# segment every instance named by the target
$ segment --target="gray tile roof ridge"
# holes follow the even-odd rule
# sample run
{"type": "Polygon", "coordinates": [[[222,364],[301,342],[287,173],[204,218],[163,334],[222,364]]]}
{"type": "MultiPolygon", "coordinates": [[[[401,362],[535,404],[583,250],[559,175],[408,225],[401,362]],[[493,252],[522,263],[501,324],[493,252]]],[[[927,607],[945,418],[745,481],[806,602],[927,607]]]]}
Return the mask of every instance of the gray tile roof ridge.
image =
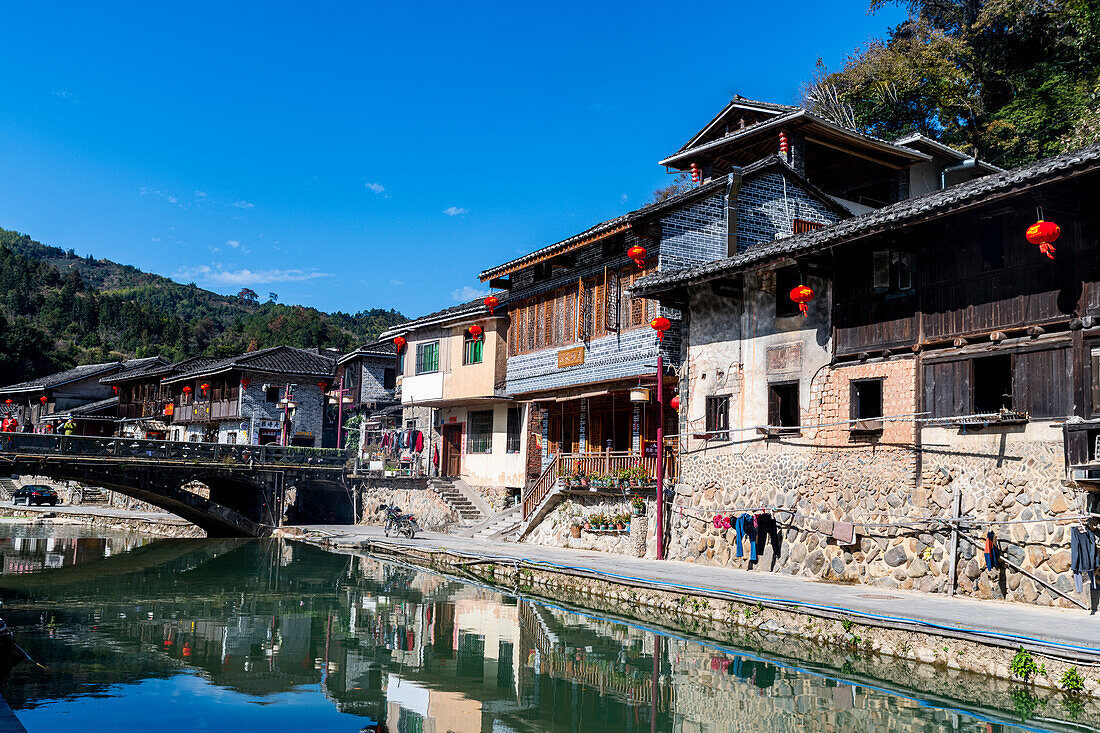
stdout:
{"type": "Polygon", "coordinates": [[[1100,163],[1100,142],[1077,150],[1046,158],[1033,163],[975,179],[909,199],[812,231],[783,238],[771,243],[756,246],[733,256],[695,267],[647,276],[637,282],[632,290],[639,293],[652,293],[670,285],[700,279],[705,280],[737,269],[745,265],[777,256],[806,251],[840,242],[880,225],[902,223],[917,216],[933,213],[941,207],[961,203],[1054,173],[1100,163]]]}
{"type": "Polygon", "coordinates": [[[122,367],[122,362],[116,361],[73,366],[69,369],[11,385],[0,387],[0,393],[4,393],[24,391],[32,391],[38,389],[46,389],[90,376],[94,376],[96,373],[122,367]]]}
{"type": "MultiPolygon", "coordinates": [[[[428,324],[460,318],[477,313],[479,311],[484,312],[486,317],[490,317],[484,305],[484,296],[476,299],[421,316],[389,328],[380,335],[380,341],[409,331],[428,324]]],[[[504,307],[507,299],[506,295],[497,293],[500,303],[497,307],[498,317],[504,313],[504,307]]]]}

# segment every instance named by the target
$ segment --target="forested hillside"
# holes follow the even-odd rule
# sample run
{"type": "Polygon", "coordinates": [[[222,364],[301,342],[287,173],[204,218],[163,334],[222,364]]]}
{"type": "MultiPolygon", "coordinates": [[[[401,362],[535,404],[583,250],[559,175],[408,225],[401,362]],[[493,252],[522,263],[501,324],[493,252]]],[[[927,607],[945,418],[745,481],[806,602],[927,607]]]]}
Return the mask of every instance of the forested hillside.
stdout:
{"type": "Polygon", "coordinates": [[[1100,141],[1100,4],[1094,0],[870,0],[871,11],[889,3],[907,6],[911,17],[883,38],[854,51],[842,69],[830,71],[821,66],[803,92],[803,105],[835,121],[889,139],[918,131],[1006,168],[1100,141]]]}
{"type": "Polygon", "coordinates": [[[227,355],[277,345],[336,347],[346,351],[375,338],[381,331],[406,319],[394,310],[371,309],[352,314],[326,313],[310,308],[259,301],[253,292],[243,290],[244,297],[225,296],[107,260],[85,257],[31,240],[29,236],[0,229],[0,384],[10,384],[55,369],[125,357],[160,355],[173,360],[196,354],[227,355]]]}

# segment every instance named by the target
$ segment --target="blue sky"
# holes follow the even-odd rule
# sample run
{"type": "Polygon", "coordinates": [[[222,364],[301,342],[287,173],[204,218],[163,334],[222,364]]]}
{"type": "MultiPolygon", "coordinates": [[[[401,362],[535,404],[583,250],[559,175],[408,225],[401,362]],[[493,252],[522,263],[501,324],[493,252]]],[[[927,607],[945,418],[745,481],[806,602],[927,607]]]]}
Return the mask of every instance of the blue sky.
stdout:
{"type": "Polygon", "coordinates": [[[645,203],[668,178],[656,161],[675,150],[733,96],[792,102],[819,57],[836,68],[848,53],[904,18],[899,7],[867,15],[867,0],[838,0],[828,3],[792,1],[784,3],[580,3],[530,4],[404,3],[26,3],[6,6],[0,59],[0,227],[19,230],[45,243],[112,259],[221,292],[235,293],[243,286],[329,311],[392,306],[413,317],[476,295],[478,272],[645,203]]]}

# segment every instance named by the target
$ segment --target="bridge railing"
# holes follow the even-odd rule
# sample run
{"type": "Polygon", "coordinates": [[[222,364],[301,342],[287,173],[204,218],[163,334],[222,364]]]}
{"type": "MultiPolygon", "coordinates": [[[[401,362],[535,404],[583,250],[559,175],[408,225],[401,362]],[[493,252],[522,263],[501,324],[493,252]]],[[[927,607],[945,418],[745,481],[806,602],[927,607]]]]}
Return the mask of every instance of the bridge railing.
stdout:
{"type": "Polygon", "coordinates": [[[210,463],[211,462],[234,464],[342,466],[350,458],[346,450],[323,449],[289,446],[146,440],[116,437],[65,436],[25,433],[0,433],[0,452],[85,457],[153,459],[210,463]]]}

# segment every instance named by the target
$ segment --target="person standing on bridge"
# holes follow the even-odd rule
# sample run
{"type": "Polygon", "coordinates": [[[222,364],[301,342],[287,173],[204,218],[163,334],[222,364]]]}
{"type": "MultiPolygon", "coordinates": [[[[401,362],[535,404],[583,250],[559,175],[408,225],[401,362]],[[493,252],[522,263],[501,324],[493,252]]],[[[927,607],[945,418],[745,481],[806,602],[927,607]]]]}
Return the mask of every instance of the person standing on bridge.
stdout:
{"type": "Polygon", "coordinates": [[[75,422],[70,416],[62,426],[62,431],[64,435],[69,436],[74,435],[76,428],[75,422]]]}

